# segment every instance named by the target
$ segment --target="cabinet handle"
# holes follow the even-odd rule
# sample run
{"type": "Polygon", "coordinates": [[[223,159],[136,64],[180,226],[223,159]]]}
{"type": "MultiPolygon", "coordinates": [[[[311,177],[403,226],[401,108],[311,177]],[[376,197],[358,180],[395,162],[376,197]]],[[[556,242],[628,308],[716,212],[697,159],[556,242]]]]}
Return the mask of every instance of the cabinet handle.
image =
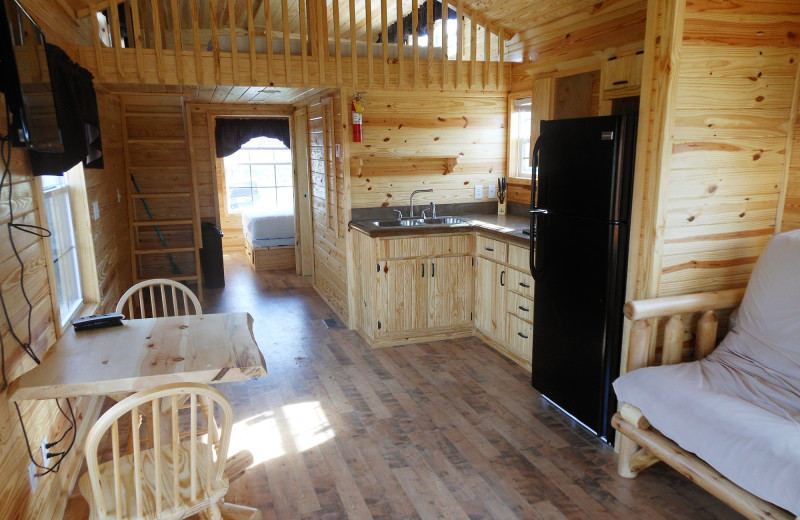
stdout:
{"type": "Polygon", "coordinates": [[[432,262],[431,267],[431,277],[435,277],[435,263],[432,262]]]}
{"type": "Polygon", "coordinates": [[[519,336],[525,339],[528,339],[529,336],[522,334],[524,333],[518,332],[518,336],[519,336]]]}
{"type": "Polygon", "coordinates": [[[530,288],[530,285],[523,282],[519,282],[519,285],[525,288],[530,288]]]}
{"type": "Polygon", "coordinates": [[[628,80],[619,80],[621,81],[616,81],[611,84],[613,85],[623,85],[628,83],[628,80]]]}
{"type": "Polygon", "coordinates": [[[518,306],[519,309],[525,312],[530,312],[530,309],[526,308],[522,306],[518,306]]]}
{"type": "Polygon", "coordinates": [[[489,247],[485,247],[485,250],[488,251],[493,252],[494,250],[494,249],[489,247]]]}
{"type": "Polygon", "coordinates": [[[425,264],[424,261],[421,265],[422,268],[421,273],[421,277],[423,277],[424,279],[425,273],[425,264]]]}
{"type": "Polygon", "coordinates": [[[505,271],[501,271],[500,278],[500,283],[501,287],[504,286],[505,286],[504,279],[504,277],[505,271]]]}

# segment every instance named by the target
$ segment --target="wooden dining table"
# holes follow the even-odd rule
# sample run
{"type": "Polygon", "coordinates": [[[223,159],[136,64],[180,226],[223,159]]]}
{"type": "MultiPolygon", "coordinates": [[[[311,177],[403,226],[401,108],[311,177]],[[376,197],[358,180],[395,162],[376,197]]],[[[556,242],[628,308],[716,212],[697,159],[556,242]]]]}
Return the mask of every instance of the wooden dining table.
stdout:
{"type": "Polygon", "coordinates": [[[49,351],[40,364],[11,383],[8,396],[14,401],[71,397],[90,395],[122,395],[172,382],[194,382],[210,384],[221,382],[236,381],[265,376],[267,372],[265,360],[259,349],[252,332],[252,317],[246,312],[126,320],[119,326],[76,332],[70,327],[49,351]]]}

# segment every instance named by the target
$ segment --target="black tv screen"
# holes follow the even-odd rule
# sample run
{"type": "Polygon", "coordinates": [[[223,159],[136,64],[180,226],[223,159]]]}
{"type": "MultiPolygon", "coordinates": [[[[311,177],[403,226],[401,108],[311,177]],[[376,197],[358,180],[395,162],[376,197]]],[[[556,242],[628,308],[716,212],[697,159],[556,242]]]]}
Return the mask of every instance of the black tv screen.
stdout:
{"type": "Polygon", "coordinates": [[[37,151],[54,152],[63,152],[64,148],[62,144],[45,46],[44,34],[32,19],[15,0],[0,0],[2,6],[0,16],[0,88],[4,93],[12,119],[9,123],[9,132],[12,142],[18,146],[23,146],[37,151]]]}

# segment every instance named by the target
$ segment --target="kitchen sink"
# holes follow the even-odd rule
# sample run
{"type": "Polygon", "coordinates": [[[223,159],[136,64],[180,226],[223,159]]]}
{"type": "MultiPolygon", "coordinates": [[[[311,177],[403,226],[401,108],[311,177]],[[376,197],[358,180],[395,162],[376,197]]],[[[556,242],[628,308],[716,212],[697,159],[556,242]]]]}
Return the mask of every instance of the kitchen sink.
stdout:
{"type": "Polygon", "coordinates": [[[424,223],[430,225],[444,225],[461,224],[467,222],[467,220],[459,217],[448,216],[446,217],[428,218],[424,219],[424,223]]]}
{"type": "Polygon", "coordinates": [[[468,221],[462,218],[450,216],[445,217],[429,218],[407,218],[399,220],[372,221],[371,224],[377,227],[410,227],[419,226],[442,225],[450,225],[466,223],[468,221]]]}

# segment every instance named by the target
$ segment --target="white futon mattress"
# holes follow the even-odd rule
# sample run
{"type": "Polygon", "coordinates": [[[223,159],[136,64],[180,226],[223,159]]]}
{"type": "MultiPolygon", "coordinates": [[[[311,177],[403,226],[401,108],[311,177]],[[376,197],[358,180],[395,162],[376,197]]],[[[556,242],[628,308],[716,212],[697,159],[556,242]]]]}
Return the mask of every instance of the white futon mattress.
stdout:
{"type": "Polygon", "coordinates": [[[630,372],[615,381],[614,388],[620,401],[630,403],[640,408],[652,425],[683,448],[696,454],[733,482],[754,494],[800,517],[800,230],[774,236],[756,265],[733,328],[714,352],[702,361],[669,366],[644,368],[630,372]]]}

